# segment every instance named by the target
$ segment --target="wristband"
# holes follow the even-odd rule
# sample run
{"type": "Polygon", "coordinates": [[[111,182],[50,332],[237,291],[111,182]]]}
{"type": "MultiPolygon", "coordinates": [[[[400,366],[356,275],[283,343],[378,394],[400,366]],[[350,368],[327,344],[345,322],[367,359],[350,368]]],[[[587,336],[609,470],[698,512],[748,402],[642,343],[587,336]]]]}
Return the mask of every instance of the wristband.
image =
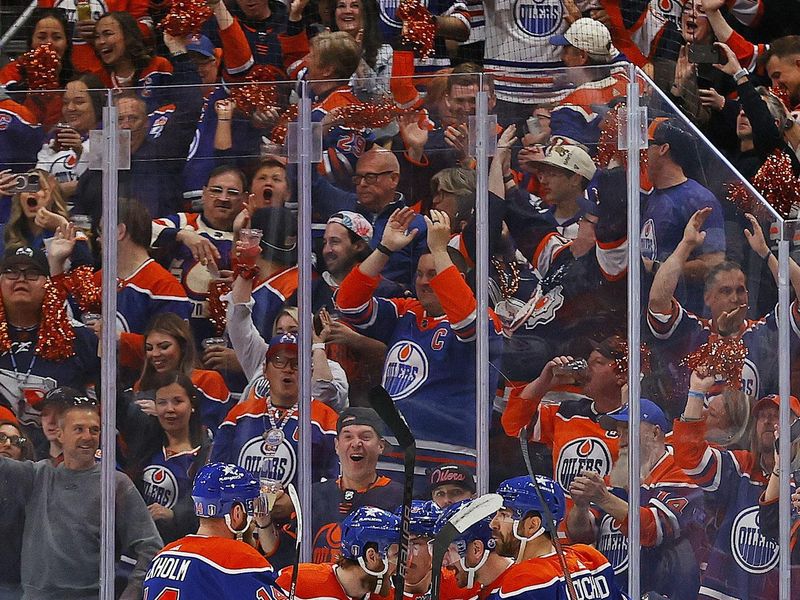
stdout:
{"type": "Polygon", "coordinates": [[[394,252],[386,247],[382,243],[378,243],[375,249],[383,254],[388,257],[391,257],[394,252]]]}
{"type": "Polygon", "coordinates": [[[688,393],[688,397],[698,398],[704,400],[705,400],[706,396],[707,395],[703,392],[698,391],[689,389],[688,393]]]}
{"type": "Polygon", "coordinates": [[[693,418],[687,417],[682,414],[680,418],[681,422],[695,422],[703,420],[703,417],[693,418]]]}
{"type": "Polygon", "coordinates": [[[503,175],[503,179],[504,183],[512,182],[515,179],[513,174],[509,174],[504,176],[503,175]]]}
{"type": "Polygon", "coordinates": [[[312,351],[319,350],[325,351],[326,349],[325,343],[313,343],[311,349],[312,347],[312,351]]]}
{"type": "Polygon", "coordinates": [[[762,259],[764,262],[764,263],[768,264],[770,259],[772,256],[772,252],[768,252],[762,259]]]}
{"type": "Polygon", "coordinates": [[[749,72],[746,68],[742,68],[732,75],[734,80],[737,84],[739,80],[744,77],[749,77],[749,72]]]}

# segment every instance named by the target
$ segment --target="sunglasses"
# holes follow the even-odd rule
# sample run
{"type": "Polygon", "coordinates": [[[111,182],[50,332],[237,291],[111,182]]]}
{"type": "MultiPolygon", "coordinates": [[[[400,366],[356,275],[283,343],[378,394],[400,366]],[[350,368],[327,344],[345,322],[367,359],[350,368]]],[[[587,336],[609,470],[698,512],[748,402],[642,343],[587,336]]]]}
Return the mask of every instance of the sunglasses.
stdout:
{"type": "Polygon", "coordinates": [[[4,433],[0,432],[0,447],[8,442],[15,447],[22,448],[27,441],[25,437],[17,435],[8,435],[4,433]]]}

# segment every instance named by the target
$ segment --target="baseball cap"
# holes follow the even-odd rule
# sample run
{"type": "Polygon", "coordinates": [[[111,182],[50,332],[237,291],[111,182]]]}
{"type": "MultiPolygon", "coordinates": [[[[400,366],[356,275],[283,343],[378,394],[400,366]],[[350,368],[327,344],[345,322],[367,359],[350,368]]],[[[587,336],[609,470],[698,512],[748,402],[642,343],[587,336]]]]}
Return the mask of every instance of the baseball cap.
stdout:
{"type": "Polygon", "coordinates": [[[215,58],[215,47],[208,37],[201,34],[196,34],[189,37],[189,42],[186,47],[188,52],[194,52],[210,58],[215,58]]]}
{"type": "MultiPolygon", "coordinates": [[[[753,406],[752,411],[752,415],[754,415],[766,406],[771,404],[780,407],[780,397],[776,394],[770,394],[759,399],[753,406]]],[[[798,417],[800,417],[800,402],[796,396],[790,396],[790,407],[792,412],[798,417]]]]}
{"type": "MultiPolygon", "coordinates": [[[[666,433],[671,429],[668,421],[665,415],[659,406],[649,399],[640,398],[640,408],[641,422],[659,426],[662,431],[666,433]]],[[[598,420],[599,424],[605,429],[610,431],[615,430],[618,422],[629,422],[629,405],[625,405],[621,410],[600,416],[598,420]]]]}
{"type": "Polygon", "coordinates": [[[20,248],[7,250],[4,255],[3,261],[0,265],[0,271],[12,267],[32,267],[40,273],[49,277],[50,273],[49,265],[45,253],[41,250],[29,247],[22,247],[20,248]]]}
{"type": "Polygon", "coordinates": [[[373,228],[369,221],[362,215],[351,211],[339,211],[331,216],[326,223],[335,223],[339,224],[361,238],[364,241],[368,243],[371,241],[373,234],[373,228]]]}
{"type": "Polygon", "coordinates": [[[70,405],[74,404],[76,398],[86,396],[70,386],[59,386],[46,392],[42,400],[37,407],[41,412],[46,406],[55,406],[60,409],[70,405]]]}
{"type": "Polygon", "coordinates": [[[473,494],[476,490],[473,472],[461,465],[449,464],[438,467],[429,472],[428,479],[431,492],[443,485],[450,484],[457,485],[473,494]]]}
{"type": "Polygon", "coordinates": [[[563,46],[570,45],[588,53],[591,57],[609,60],[618,53],[612,44],[610,32],[604,24],[591,18],[581,18],[572,23],[564,34],[551,37],[549,41],[552,45],[563,46]]]}
{"type": "Polygon", "coordinates": [[[593,161],[587,152],[581,148],[574,145],[560,144],[548,146],[544,149],[542,156],[535,158],[536,162],[550,165],[558,167],[580,175],[590,181],[594,176],[596,171],[596,167],[593,161]]]}
{"type": "Polygon", "coordinates": [[[269,359],[281,350],[290,350],[297,354],[298,344],[296,335],[293,333],[284,333],[272,337],[269,344],[266,354],[266,358],[269,359]]]}
{"type": "Polygon", "coordinates": [[[17,418],[12,411],[8,408],[4,406],[0,406],[0,422],[8,422],[14,424],[15,426],[19,424],[19,422],[17,418]]]}
{"type": "Polygon", "coordinates": [[[337,434],[341,433],[343,428],[352,425],[362,425],[372,427],[379,436],[383,438],[383,422],[376,412],[372,409],[367,407],[347,407],[340,414],[337,421],[337,434]]]}
{"type": "Polygon", "coordinates": [[[592,348],[606,358],[614,360],[627,359],[627,344],[624,338],[619,335],[612,335],[598,342],[589,338],[589,342],[592,348]]]}

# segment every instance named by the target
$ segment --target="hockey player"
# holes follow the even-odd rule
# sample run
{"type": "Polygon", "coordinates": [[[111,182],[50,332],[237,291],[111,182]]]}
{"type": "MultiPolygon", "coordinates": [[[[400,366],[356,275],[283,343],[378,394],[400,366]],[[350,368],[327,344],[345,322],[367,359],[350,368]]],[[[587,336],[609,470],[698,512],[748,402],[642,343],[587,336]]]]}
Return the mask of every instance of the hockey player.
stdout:
{"type": "Polygon", "coordinates": [[[394,299],[372,298],[373,291],[379,282],[379,275],[393,253],[407,246],[418,231],[408,229],[415,215],[409,207],[394,212],[388,222],[380,243],[370,256],[346,277],[336,295],[336,303],[345,318],[366,334],[387,343],[389,349],[384,365],[383,384],[405,415],[417,439],[418,449],[417,464],[426,467],[456,460],[474,462],[475,433],[474,420],[474,345],[476,318],[489,318],[492,363],[497,365],[501,342],[499,322],[491,309],[488,315],[477,315],[474,295],[453,263],[447,248],[450,237],[450,222],[446,213],[432,209],[426,221],[428,230],[427,239],[431,253],[420,257],[416,278],[417,299],[394,299]],[[435,443],[435,450],[429,450],[431,441],[435,443]]]}
{"type": "Polygon", "coordinates": [[[544,526],[545,513],[543,501],[557,524],[565,517],[565,497],[560,485],[547,477],[536,475],[539,491],[528,476],[516,477],[503,482],[496,492],[504,498],[504,507],[497,512],[491,522],[497,552],[502,556],[515,558],[517,563],[508,569],[498,589],[490,594],[489,598],[496,599],[518,598],[522,600],[547,599],[568,597],[567,588],[571,586],[584,592],[580,597],[619,600],[626,598],[615,585],[613,569],[605,557],[592,547],[580,544],[562,547],[568,573],[563,573],[558,554],[544,526]]]}
{"type": "MultiPolygon", "coordinates": [[[[469,527],[461,534],[455,537],[442,563],[446,570],[442,575],[441,597],[445,599],[452,598],[447,583],[454,577],[459,588],[471,588],[476,585],[480,587],[480,598],[484,599],[500,588],[504,576],[513,562],[510,558],[504,557],[495,552],[496,543],[490,524],[494,516],[490,516],[469,527]]],[[[437,524],[437,529],[441,529],[457,511],[471,503],[473,499],[467,499],[451,505],[443,510],[437,524]]]]}
{"type": "MultiPolygon", "coordinates": [[[[431,501],[414,500],[411,505],[410,512],[409,529],[410,533],[408,559],[403,594],[403,599],[414,600],[424,597],[429,592],[431,581],[431,564],[432,560],[430,544],[438,531],[437,524],[441,512],[437,506],[431,501]]],[[[395,512],[396,516],[401,519],[404,506],[399,506],[395,512]]],[[[397,599],[396,590],[393,590],[397,599]]]]}
{"type": "MultiPolygon", "coordinates": [[[[296,599],[303,600],[320,597],[338,600],[349,600],[369,597],[373,595],[387,596],[391,588],[390,578],[396,570],[397,550],[400,522],[395,515],[378,508],[363,505],[345,518],[341,527],[341,557],[334,563],[304,563],[298,565],[296,599]]],[[[281,570],[276,583],[285,590],[290,590],[293,567],[281,570]]]]}
{"type": "Polygon", "coordinates": [[[233,597],[279,600],[286,597],[275,585],[274,572],[269,562],[250,545],[238,540],[238,536],[249,530],[254,518],[254,502],[259,496],[259,483],[247,471],[235,465],[220,463],[210,463],[201,469],[195,479],[192,491],[196,514],[201,519],[197,534],[188,535],[166,546],[152,561],[145,577],[143,591],[145,600],[170,597],[177,598],[181,595],[195,599],[213,599],[233,597]]]}

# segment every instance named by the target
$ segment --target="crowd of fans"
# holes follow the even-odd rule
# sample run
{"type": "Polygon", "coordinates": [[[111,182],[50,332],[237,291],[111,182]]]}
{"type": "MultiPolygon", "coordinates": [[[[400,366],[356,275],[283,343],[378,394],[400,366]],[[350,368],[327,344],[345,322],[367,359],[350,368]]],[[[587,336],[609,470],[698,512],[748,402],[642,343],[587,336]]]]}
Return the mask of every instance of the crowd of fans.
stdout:
{"type": "MultiPolygon", "coordinates": [[[[422,547],[442,508],[475,495],[477,412],[491,413],[489,489],[526,472],[517,438],[526,438],[535,468],[565,500],[558,533],[563,543],[591,544],[607,559],[620,590],[627,582],[628,388],[627,299],[627,151],[619,144],[632,62],[638,66],[639,103],[648,107],[647,146],[640,153],[642,310],[641,437],[630,449],[641,458],[642,588],[672,598],[776,598],[778,586],[778,407],[785,401],[800,419],[800,402],[778,397],[777,242],[800,206],[800,7],[792,0],[688,0],[682,1],[532,0],[513,3],[388,0],[150,2],[75,3],[43,0],[27,24],[30,53],[0,68],[0,503],[5,544],[0,552],[0,598],[82,598],[97,595],[100,548],[100,405],[117,402],[117,576],[123,597],[140,597],[148,563],[162,546],[209,526],[208,507],[192,500],[192,481],[208,462],[236,465],[260,483],[259,519],[225,505],[227,530],[242,536],[280,569],[293,562],[296,521],[286,488],[307,468],[312,478],[314,563],[369,559],[342,553],[342,520],[367,506],[394,512],[402,498],[403,458],[368,405],[371,389],[381,384],[404,414],[417,440],[416,494],[422,547]],[[107,103],[115,105],[119,129],[129,132],[130,166],[118,172],[117,319],[103,324],[101,314],[103,177],[98,137],[107,103]],[[309,93],[321,154],[311,172],[311,231],[298,231],[298,165],[290,159],[298,100],[309,93]],[[312,263],[311,415],[298,413],[299,260],[312,263]],[[118,338],[117,398],[99,398],[99,337],[104,333],[118,338]],[[490,406],[477,406],[476,341],[479,319],[488,321],[490,406]],[[490,310],[476,311],[478,228],[488,234],[490,310]],[[186,36],[167,33],[168,13],[185,7],[211,15],[186,36]],[[299,464],[300,418],[311,420],[312,464],[299,464]],[[476,217],[478,169],[488,169],[488,215],[476,217]],[[488,165],[478,164],[475,140],[482,125],[493,139],[488,165]],[[311,235],[314,256],[298,256],[300,235],[311,235]],[[495,121],[476,117],[480,93],[495,121]],[[74,543],[75,523],[81,523],[79,552],[74,543]],[[744,179],[767,200],[756,202],[744,179]]],[[[791,307],[792,390],[796,390],[799,313],[795,298],[791,307]]],[[[411,565],[409,594],[426,593],[431,566],[411,565]]],[[[539,536],[524,510],[514,520],[512,541],[539,536]]],[[[470,573],[507,566],[501,550],[470,573]]],[[[790,258],[791,295],[800,294],[800,267],[790,258]]],[[[800,237],[789,227],[794,259],[800,237]]]]}

